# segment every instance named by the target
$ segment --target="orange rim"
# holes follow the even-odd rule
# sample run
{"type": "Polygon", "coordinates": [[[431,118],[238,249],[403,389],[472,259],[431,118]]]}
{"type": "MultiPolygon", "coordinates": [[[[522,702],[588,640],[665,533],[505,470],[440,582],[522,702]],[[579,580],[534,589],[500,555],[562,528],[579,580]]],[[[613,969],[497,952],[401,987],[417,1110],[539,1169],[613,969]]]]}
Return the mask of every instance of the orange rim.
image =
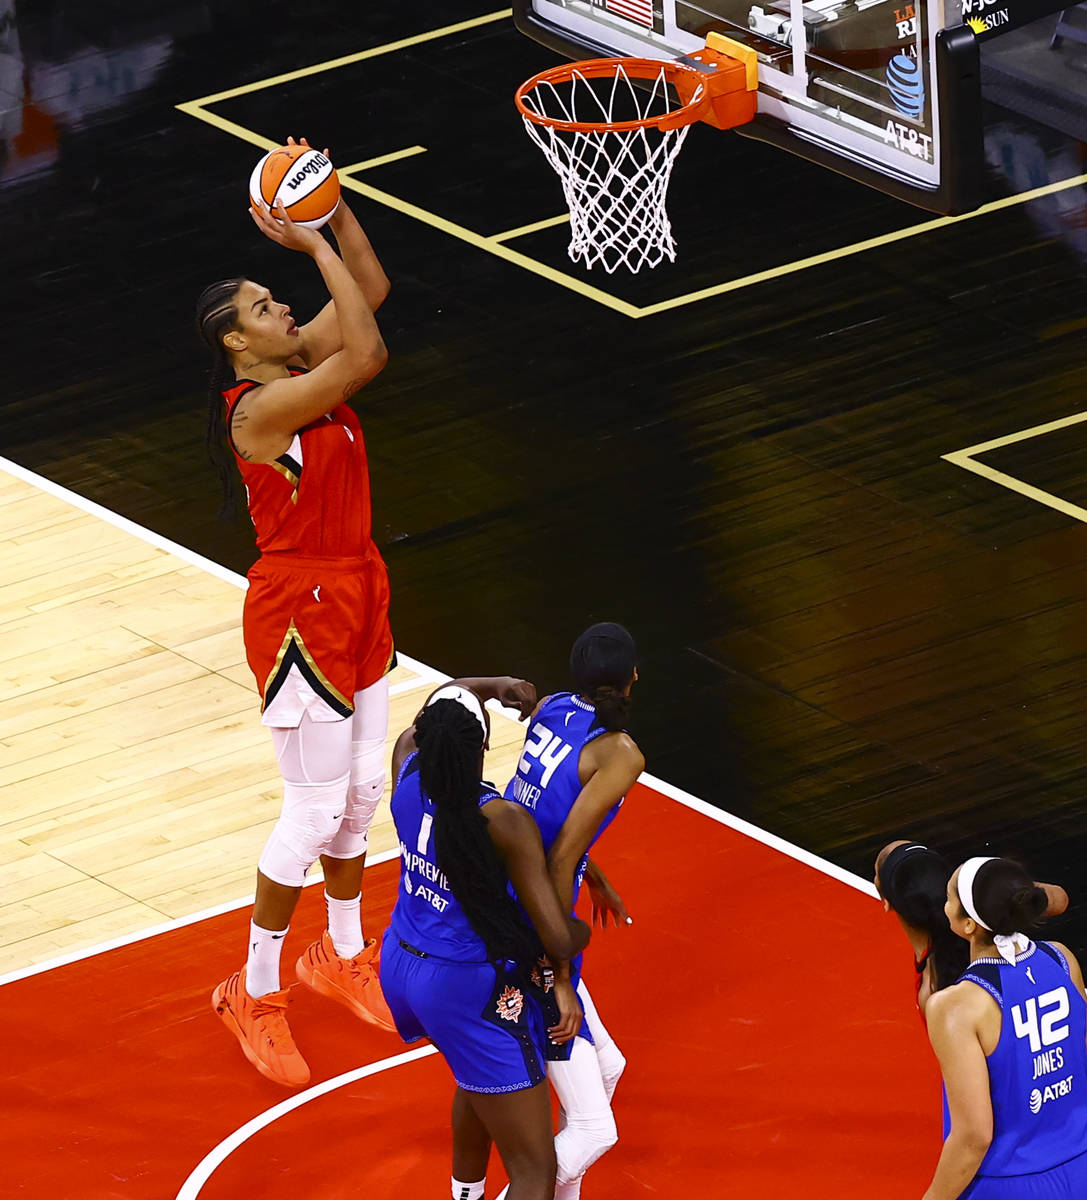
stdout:
{"type": "Polygon", "coordinates": [[[674,130],[698,121],[709,103],[710,97],[704,76],[693,68],[671,61],[632,57],[620,57],[589,60],[561,65],[538,74],[521,85],[515,94],[515,103],[524,118],[535,124],[567,132],[628,132],[655,127],[663,131],[674,130]],[[619,122],[595,121],[571,121],[542,115],[529,108],[524,98],[540,84],[560,85],[571,82],[576,74],[588,79],[614,78],[621,67],[629,78],[655,80],[663,73],[667,82],[672,84],[683,102],[682,106],[669,112],[636,120],[619,122]]]}

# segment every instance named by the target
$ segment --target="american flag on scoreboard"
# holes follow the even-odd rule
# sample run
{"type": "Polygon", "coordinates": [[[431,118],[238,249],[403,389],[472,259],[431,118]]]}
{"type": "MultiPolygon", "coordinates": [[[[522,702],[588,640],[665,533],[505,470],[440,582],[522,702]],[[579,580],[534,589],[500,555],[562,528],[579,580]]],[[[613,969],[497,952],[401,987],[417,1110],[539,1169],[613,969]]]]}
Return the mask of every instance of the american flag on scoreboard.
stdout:
{"type": "Polygon", "coordinates": [[[618,16],[645,26],[651,28],[653,27],[653,0],[604,0],[603,7],[618,16]]]}

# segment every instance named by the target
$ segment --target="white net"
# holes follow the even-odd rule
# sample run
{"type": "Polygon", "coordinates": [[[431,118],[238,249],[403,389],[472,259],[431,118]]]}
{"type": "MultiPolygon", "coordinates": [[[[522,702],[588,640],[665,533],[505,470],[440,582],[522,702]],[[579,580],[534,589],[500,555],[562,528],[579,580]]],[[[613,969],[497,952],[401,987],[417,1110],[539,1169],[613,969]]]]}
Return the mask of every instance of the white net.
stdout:
{"type": "MultiPolygon", "coordinates": [[[[559,175],[570,214],[570,258],[589,267],[599,263],[611,274],[621,265],[636,273],[642,266],[656,267],[665,259],[675,261],[675,243],[665,206],[672,167],[691,126],[664,131],[652,123],[629,130],[596,129],[586,132],[564,130],[523,115],[525,127],[559,175]]],[[[667,78],[664,66],[646,89],[636,87],[621,59],[616,61],[614,73],[602,78],[588,78],[574,66],[570,79],[559,84],[541,81],[521,97],[526,107],[539,116],[558,121],[605,124],[656,118],[685,107],[667,78]]]]}

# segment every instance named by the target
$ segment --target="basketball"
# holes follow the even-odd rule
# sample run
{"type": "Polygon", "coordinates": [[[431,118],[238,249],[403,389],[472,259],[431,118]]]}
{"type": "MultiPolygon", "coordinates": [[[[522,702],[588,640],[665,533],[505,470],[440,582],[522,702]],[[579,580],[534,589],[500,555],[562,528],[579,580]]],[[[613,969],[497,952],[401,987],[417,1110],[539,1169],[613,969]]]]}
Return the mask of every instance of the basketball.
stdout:
{"type": "Polygon", "coordinates": [[[289,218],[296,223],[311,228],[319,228],[330,218],[338,205],[340,197],[340,181],[329,159],[322,153],[304,145],[287,145],[271,151],[257,163],[251,175],[249,189],[251,202],[255,207],[259,201],[272,208],[281,200],[289,218]]]}

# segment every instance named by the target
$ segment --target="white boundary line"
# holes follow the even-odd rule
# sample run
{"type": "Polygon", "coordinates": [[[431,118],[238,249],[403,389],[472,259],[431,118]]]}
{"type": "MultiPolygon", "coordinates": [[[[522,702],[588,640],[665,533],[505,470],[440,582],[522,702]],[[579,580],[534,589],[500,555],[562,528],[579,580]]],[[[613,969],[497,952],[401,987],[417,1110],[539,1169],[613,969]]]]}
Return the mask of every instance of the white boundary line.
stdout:
{"type": "Polygon", "coordinates": [[[437,1049],[432,1045],[426,1045],[334,1077],[297,1094],[266,1110],[236,1130],[209,1153],[190,1174],[177,1194],[176,1200],[195,1200],[204,1184],[217,1168],[235,1149],[261,1130],[283,1116],[306,1103],[358,1080],[437,1053],[437,1049]]]}
{"type": "MultiPolygon", "coordinates": [[[[120,936],[94,946],[65,953],[50,960],[13,971],[0,976],[0,986],[47,971],[124,946],[155,937],[189,925],[251,905],[255,899],[252,894],[239,899],[222,903],[183,917],[175,918],[138,932],[120,936]]],[[[366,867],[375,866],[399,857],[399,847],[394,847],[367,859],[366,867]]],[[[302,886],[309,887],[323,882],[323,878],[319,875],[306,881],[302,886]]]]}
{"type": "MultiPolygon", "coordinates": [[[[0,469],[13,476],[149,544],[242,590],[248,589],[248,582],[245,577],[160,535],[153,532],[122,516],[0,456],[0,469]]],[[[398,651],[398,661],[419,675],[422,682],[444,682],[448,677],[429,666],[398,651]]],[[[401,685],[395,685],[396,692],[408,690],[401,685]]]]}
{"type": "Polygon", "coordinates": [[[875,900],[878,896],[873,881],[867,880],[825,859],[724,810],[716,807],[669,783],[643,772],[638,781],[677,802],[799,862],[850,886],[875,900]]]}
{"type": "MultiPolygon", "coordinates": [[[[859,891],[875,899],[876,893],[872,883],[796,845],[647,773],[642,773],[639,781],[668,798],[859,891]]],[[[181,560],[241,589],[247,588],[247,580],[236,573],[0,456],[0,469],[17,478],[181,560]]],[[[251,904],[253,897],[249,896],[154,926],[141,932],[120,937],[0,976],[0,986],[186,926],[251,904]]],[[[404,681],[389,690],[394,694],[413,689],[420,684],[445,682],[452,677],[398,651],[398,660],[420,676],[419,681],[404,681]]],[[[394,848],[368,860],[367,867],[394,859],[399,851],[394,848]]],[[[491,710],[513,719],[517,717],[516,711],[491,703],[491,710]]]]}

